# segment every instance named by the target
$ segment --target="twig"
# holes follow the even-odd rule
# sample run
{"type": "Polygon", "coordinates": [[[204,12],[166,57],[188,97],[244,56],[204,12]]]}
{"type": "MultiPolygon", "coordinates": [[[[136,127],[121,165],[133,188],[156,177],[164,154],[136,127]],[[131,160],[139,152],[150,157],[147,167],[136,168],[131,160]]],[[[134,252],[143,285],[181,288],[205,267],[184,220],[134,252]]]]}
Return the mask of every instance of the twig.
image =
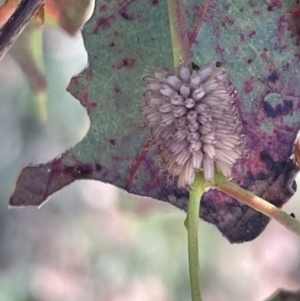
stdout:
{"type": "Polygon", "coordinates": [[[279,208],[259,197],[250,192],[243,189],[237,185],[231,182],[220,174],[215,175],[215,183],[213,187],[221,191],[243,203],[244,203],[251,207],[257,211],[275,220],[281,224],[286,228],[291,231],[300,236],[300,223],[294,218],[279,208]]]}
{"type": "Polygon", "coordinates": [[[0,5],[0,28],[7,22],[14,12],[18,6],[20,4],[21,0],[6,0],[6,1],[4,4],[0,5]]]}
{"type": "Polygon", "coordinates": [[[4,58],[3,57],[10,48],[21,33],[39,7],[44,3],[44,0],[23,0],[8,21],[0,30],[0,59],[4,58]]]}
{"type": "Polygon", "coordinates": [[[203,7],[200,15],[198,19],[198,21],[192,33],[189,38],[189,45],[191,46],[195,41],[197,37],[199,31],[201,27],[204,20],[204,18],[206,14],[211,3],[211,0],[206,0],[203,7]]]}
{"type": "Polygon", "coordinates": [[[185,9],[182,0],[168,0],[168,7],[170,27],[171,32],[172,44],[173,51],[174,65],[175,69],[180,65],[186,65],[186,66],[190,63],[191,55],[189,43],[188,39],[187,28],[185,20],[185,9]]]}

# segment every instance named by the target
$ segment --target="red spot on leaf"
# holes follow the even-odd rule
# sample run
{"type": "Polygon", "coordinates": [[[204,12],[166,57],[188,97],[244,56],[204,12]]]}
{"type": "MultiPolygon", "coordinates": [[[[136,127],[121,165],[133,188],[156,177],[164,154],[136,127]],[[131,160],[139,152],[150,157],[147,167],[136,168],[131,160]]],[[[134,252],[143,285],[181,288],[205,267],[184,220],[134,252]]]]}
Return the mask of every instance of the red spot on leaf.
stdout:
{"type": "Polygon", "coordinates": [[[86,92],[81,92],[77,94],[79,100],[82,106],[88,109],[89,111],[89,108],[95,108],[97,107],[97,103],[95,102],[90,102],[88,93],[86,92]]]}
{"type": "Polygon", "coordinates": [[[276,9],[281,9],[283,5],[281,1],[282,0],[268,0],[266,1],[268,6],[267,10],[270,11],[272,11],[276,9]]]}
{"type": "Polygon", "coordinates": [[[106,11],[107,7],[104,3],[103,5],[100,6],[99,11],[106,11]]]}
{"type": "Polygon", "coordinates": [[[227,15],[226,14],[225,18],[224,18],[222,23],[224,23],[221,25],[225,26],[226,24],[231,25],[233,25],[235,22],[235,20],[231,17],[227,15]]]}
{"type": "Polygon", "coordinates": [[[135,59],[131,58],[125,58],[123,59],[117,63],[116,68],[119,69],[124,68],[124,67],[128,68],[132,67],[135,63],[135,59]]]}
{"type": "Polygon", "coordinates": [[[98,34],[100,28],[104,30],[110,27],[110,21],[109,19],[111,18],[106,18],[102,17],[100,18],[99,18],[95,27],[93,31],[94,34],[98,34]]]}
{"type": "Polygon", "coordinates": [[[272,105],[265,101],[263,103],[263,108],[265,113],[268,118],[275,118],[279,117],[283,115],[289,115],[293,110],[293,102],[290,100],[284,100],[282,104],[279,104],[274,108],[272,105]]]}
{"type": "Polygon", "coordinates": [[[121,92],[120,86],[116,84],[114,87],[114,91],[117,95],[118,94],[121,92]]]}
{"type": "Polygon", "coordinates": [[[260,56],[264,61],[268,62],[267,50],[265,48],[264,50],[260,55],[260,56]]]}
{"type": "Polygon", "coordinates": [[[69,174],[70,174],[76,179],[84,178],[88,176],[93,172],[92,167],[88,164],[79,164],[75,166],[67,166],[64,171],[69,174]]]}
{"type": "Polygon", "coordinates": [[[120,162],[124,161],[124,158],[121,156],[112,156],[112,159],[116,162],[120,162]]]}
{"type": "Polygon", "coordinates": [[[252,38],[256,33],[256,31],[255,30],[251,30],[249,34],[249,37],[252,38]]]}
{"type": "Polygon", "coordinates": [[[89,97],[87,92],[83,93],[82,93],[80,98],[79,100],[82,105],[82,106],[87,107],[89,103],[89,97]]]}
{"type": "MultiPolygon", "coordinates": [[[[294,5],[295,6],[287,11],[289,19],[288,17],[289,28],[292,32],[294,34],[299,38],[300,36],[300,7],[298,3],[294,5]]],[[[298,43],[299,45],[299,41],[297,41],[298,43]]]]}
{"type": "Polygon", "coordinates": [[[128,21],[133,21],[135,19],[133,15],[134,14],[130,14],[123,10],[124,11],[120,11],[120,14],[122,18],[128,21]]]}
{"type": "Polygon", "coordinates": [[[249,164],[248,168],[250,173],[256,178],[258,174],[262,172],[264,173],[268,173],[268,168],[270,168],[271,161],[268,162],[264,155],[264,152],[259,153],[259,151],[250,151],[249,154],[249,164]]]}
{"type": "Polygon", "coordinates": [[[244,92],[247,94],[251,92],[253,90],[254,86],[254,79],[255,78],[252,77],[248,78],[245,82],[244,88],[244,92]]]}
{"type": "Polygon", "coordinates": [[[281,49],[282,50],[288,46],[284,43],[285,37],[285,32],[288,27],[288,21],[286,17],[287,16],[282,16],[278,19],[277,24],[277,31],[276,35],[278,39],[277,40],[277,44],[281,49]]]}
{"type": "Polygon", "coordinates": [[[157,0],[150,0],[150,4],[154,6],[157,6],[159,3],[159,1],[157,0]]]}
{"type": "Polygon", "coordinates": [[[279,79],[278,75],[276,71],[272,72],[272,74],[268,76],[268,81],[272,83],[274,83],[279,79]]]}
{"type": "Polygon", "coordinates": [[[96,171],[100,172],[102,169],[102,165],[98,163],[95,164],[96,171]]]}
{"type": "Polygon", "coordinates": [[[239,46],[234,46],[233,49],[233,50],[236,55],[239,51],[239,46]]]}

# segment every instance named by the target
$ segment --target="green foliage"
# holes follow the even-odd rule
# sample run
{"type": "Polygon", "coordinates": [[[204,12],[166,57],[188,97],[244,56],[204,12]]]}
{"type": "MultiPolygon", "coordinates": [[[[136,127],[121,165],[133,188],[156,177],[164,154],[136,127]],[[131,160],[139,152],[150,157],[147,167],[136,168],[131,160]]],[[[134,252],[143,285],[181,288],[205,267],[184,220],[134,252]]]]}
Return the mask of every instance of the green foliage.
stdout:
{"type": "MultiPolygon", "coordinates": [[[[143,119],[140,109],[143,103],[143,77],[159,67],[172,68],[172,53],[166,1],[143,0],[142,2],[125,2],[121,4],[116,1],[105,3],[96,0],[94,14],[84,27],[83,34],[89,58],[89,67],[78,76],[73,78],[68,89],[86,108],[91,120],[91,127],[86,137],[73,148],[52,162],[34,167],[27,167],[20,176],[14,193],[10,201],[11,205],[40,205],[51,194],[77,179],[94,179],[113,184],[135,194],[150,196],[157,199],[169,202],[180,208],[186,208],[187,193],[177,190],[174,184],[166,179],[166,174],[161,172],[154,153],[148,150],[149,130],[143,126],[143,119]]],[[[297,37],[289,24],[294,21],[289,13],[291,2],[277,3],[253,3],[246,5],[238,1],[223,1],[212,3],[196,40],[192,47],[193,59],[200,64],[213,61],[221,61],[229,71],[231,79],[238,92],[237,103],[243,122],[243,131],[246,137],[249,156],[243,159],[236,168],[234,177],[236,182],[280,207],[290,196],[290,192],[285,188],[286,182],[276,182],[281,172],[284,178],[288,176],[289,170],[285,169],[285,163],[291,152],[291,147],[300,124],[300,112],[297,105],[297,97],[300,93],[298,82],[299,78],[297,37]],[[281,190],[281,194],[273,193],[281,190]]],[[[231,242],[240,242],[254,239],[266,226],[268,219],[253,211],[245,208],[234,200],[212,191],[205,195],[202,202],[201,216],[206,220],[215,224],[231,242]]],[[[188,22],[191,32],[201,11],[195,2],[191,1],[186,4],[188,22]]]]}
{"type": "MultiPolygon", "coordinates": [[[[186,208],[187,192],[178,191],[161,170],[154,153],[148,150],[149,130],[144,127],[140,108],[143,103],[143,76],[159,67],[172,68],[172,55],[166,2],[145,1],[141,2],[126,2],[121,5],[115,0],[108,4],[97,0],[94,15],[85,26],[83,33],[89,58],[89,66],[78,76],[73,78],[67,90],[78,98],[89,114],[91,125],[86,137],[77,145],[52,162],[26,168],[20,176],[10,203],[15,206],[26,205],[40,205],[54,192],[78,179],[94,179],[113,184],[135,194],[149,196],[172,203],[182,209],[186,208]]],[[[297,103],[300,90],[297,84],[299,80],[298,61],[298,36],[293,32],[289,13],[290,3],[253,4],[246,6],[237,1],[223,1],[212,6],[192,48],[193,58],[197,63],[221,61],[230,72],[231,79],[240,94],[236,99],[242,118],[250,155],[237,166],[235,181],[272,201],[278,206],[282,205],[290,195],[283,181],[278,184],[280,174],[286,175],[285,163],[290,154],[292,144],[299,126],[300,114],[297,103]]],[[[211,191],[203,200],[202,217],[215,224],[230,241],[239,242],[253,239],[263,230],[267,222],[263,217],[233,200],[211,191]]],[[[96,265],[95,274],[107,275],[106,279],[130,275],[131,265],[143,266],[152,247],[148,240],[135,246],[142,246],[137,254],[129,248],[127,252],[115,250],[120,262],[107,266],[111,257],[95,258],[96,265]],[[128,255],[130,266],[122,266],[123,260],[128,255]]],[[[191,1],[186,5],[188,21],[192,29],[197,17],[194,12],[196,4],[191,1]]],[[[144,266],[145,270],[160,273],[162,268],[150,264],[144,266]]],[[[298,296],[281,293],[271,301],[289,297],[297,300],[298,296]]]]}

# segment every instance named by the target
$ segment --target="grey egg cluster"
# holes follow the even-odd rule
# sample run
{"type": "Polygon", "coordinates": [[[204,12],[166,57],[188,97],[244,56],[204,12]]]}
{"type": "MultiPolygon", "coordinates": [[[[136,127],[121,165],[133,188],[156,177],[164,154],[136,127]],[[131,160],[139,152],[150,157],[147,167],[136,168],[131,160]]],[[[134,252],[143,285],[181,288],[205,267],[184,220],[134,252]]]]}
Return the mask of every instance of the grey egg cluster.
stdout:
{"type": "Polygon", "coordinates": [[[177,75],[163,69],[157,70],[154,75],[145,77],[147,87],[145,95],[146,104],[142,109],[148,125],[152,130],[153,143],[158,147],[162,159],[171,175],[178,176],[178,187],[189,187],[193,182],[196,172],[203,171],[205,179],[208,183],[214,179],[215,167],[225,176],[229,178],[232,176],[232,167],[242,154],[242,147],[240,131],[241,127],[238,114],[232,98],[227,73],[223,67],[216,67],[211,64],[207,64],[197,71],[192,71],[187,67],[180,67],[177,75]]]}

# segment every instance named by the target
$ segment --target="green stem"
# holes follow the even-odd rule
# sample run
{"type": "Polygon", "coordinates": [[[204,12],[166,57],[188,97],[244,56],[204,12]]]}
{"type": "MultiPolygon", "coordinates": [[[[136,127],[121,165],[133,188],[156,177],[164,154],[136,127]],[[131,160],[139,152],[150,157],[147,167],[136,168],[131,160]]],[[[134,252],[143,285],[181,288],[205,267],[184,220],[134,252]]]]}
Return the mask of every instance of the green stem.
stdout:
{"type": "Polygon", "coordinates": [[[215,183],[213,187],[240,201],[241,202],[246,204],[251,207],[255,210],[275,220],[281,224],[286,228],[291,231],[300,236],[300,223],[294,218],[279,208],[259,197],[250,192],[243,189],[237,185],[231,182],[221,174],[217,174],[215,177],[215,183]]]}
{"type": "Polygon", "coordinates": [[[175,69],[180,65],[186,65],[186,66],[190,63],[191,55],[190,47],[189,42],[187,28],[185,20],[185,9],[182,0],[168,0],[168,6],[169,18],[171,34],[173,54],[174,61],[174,65],[175,69]]]}
{"type": "Polygon", "coordinates": [[[189,263],[190,283],[191,289],[192,301],[201,301],[200,278],[199,258],[198,247],[198,227],[200,206],[200,202],[205,186],[205,182],[202,173],[198,172],[195,177],[190,194],[189,198],[187,214],[187,218],[186,225],[188,233],[188,251],[189,263]]]}

